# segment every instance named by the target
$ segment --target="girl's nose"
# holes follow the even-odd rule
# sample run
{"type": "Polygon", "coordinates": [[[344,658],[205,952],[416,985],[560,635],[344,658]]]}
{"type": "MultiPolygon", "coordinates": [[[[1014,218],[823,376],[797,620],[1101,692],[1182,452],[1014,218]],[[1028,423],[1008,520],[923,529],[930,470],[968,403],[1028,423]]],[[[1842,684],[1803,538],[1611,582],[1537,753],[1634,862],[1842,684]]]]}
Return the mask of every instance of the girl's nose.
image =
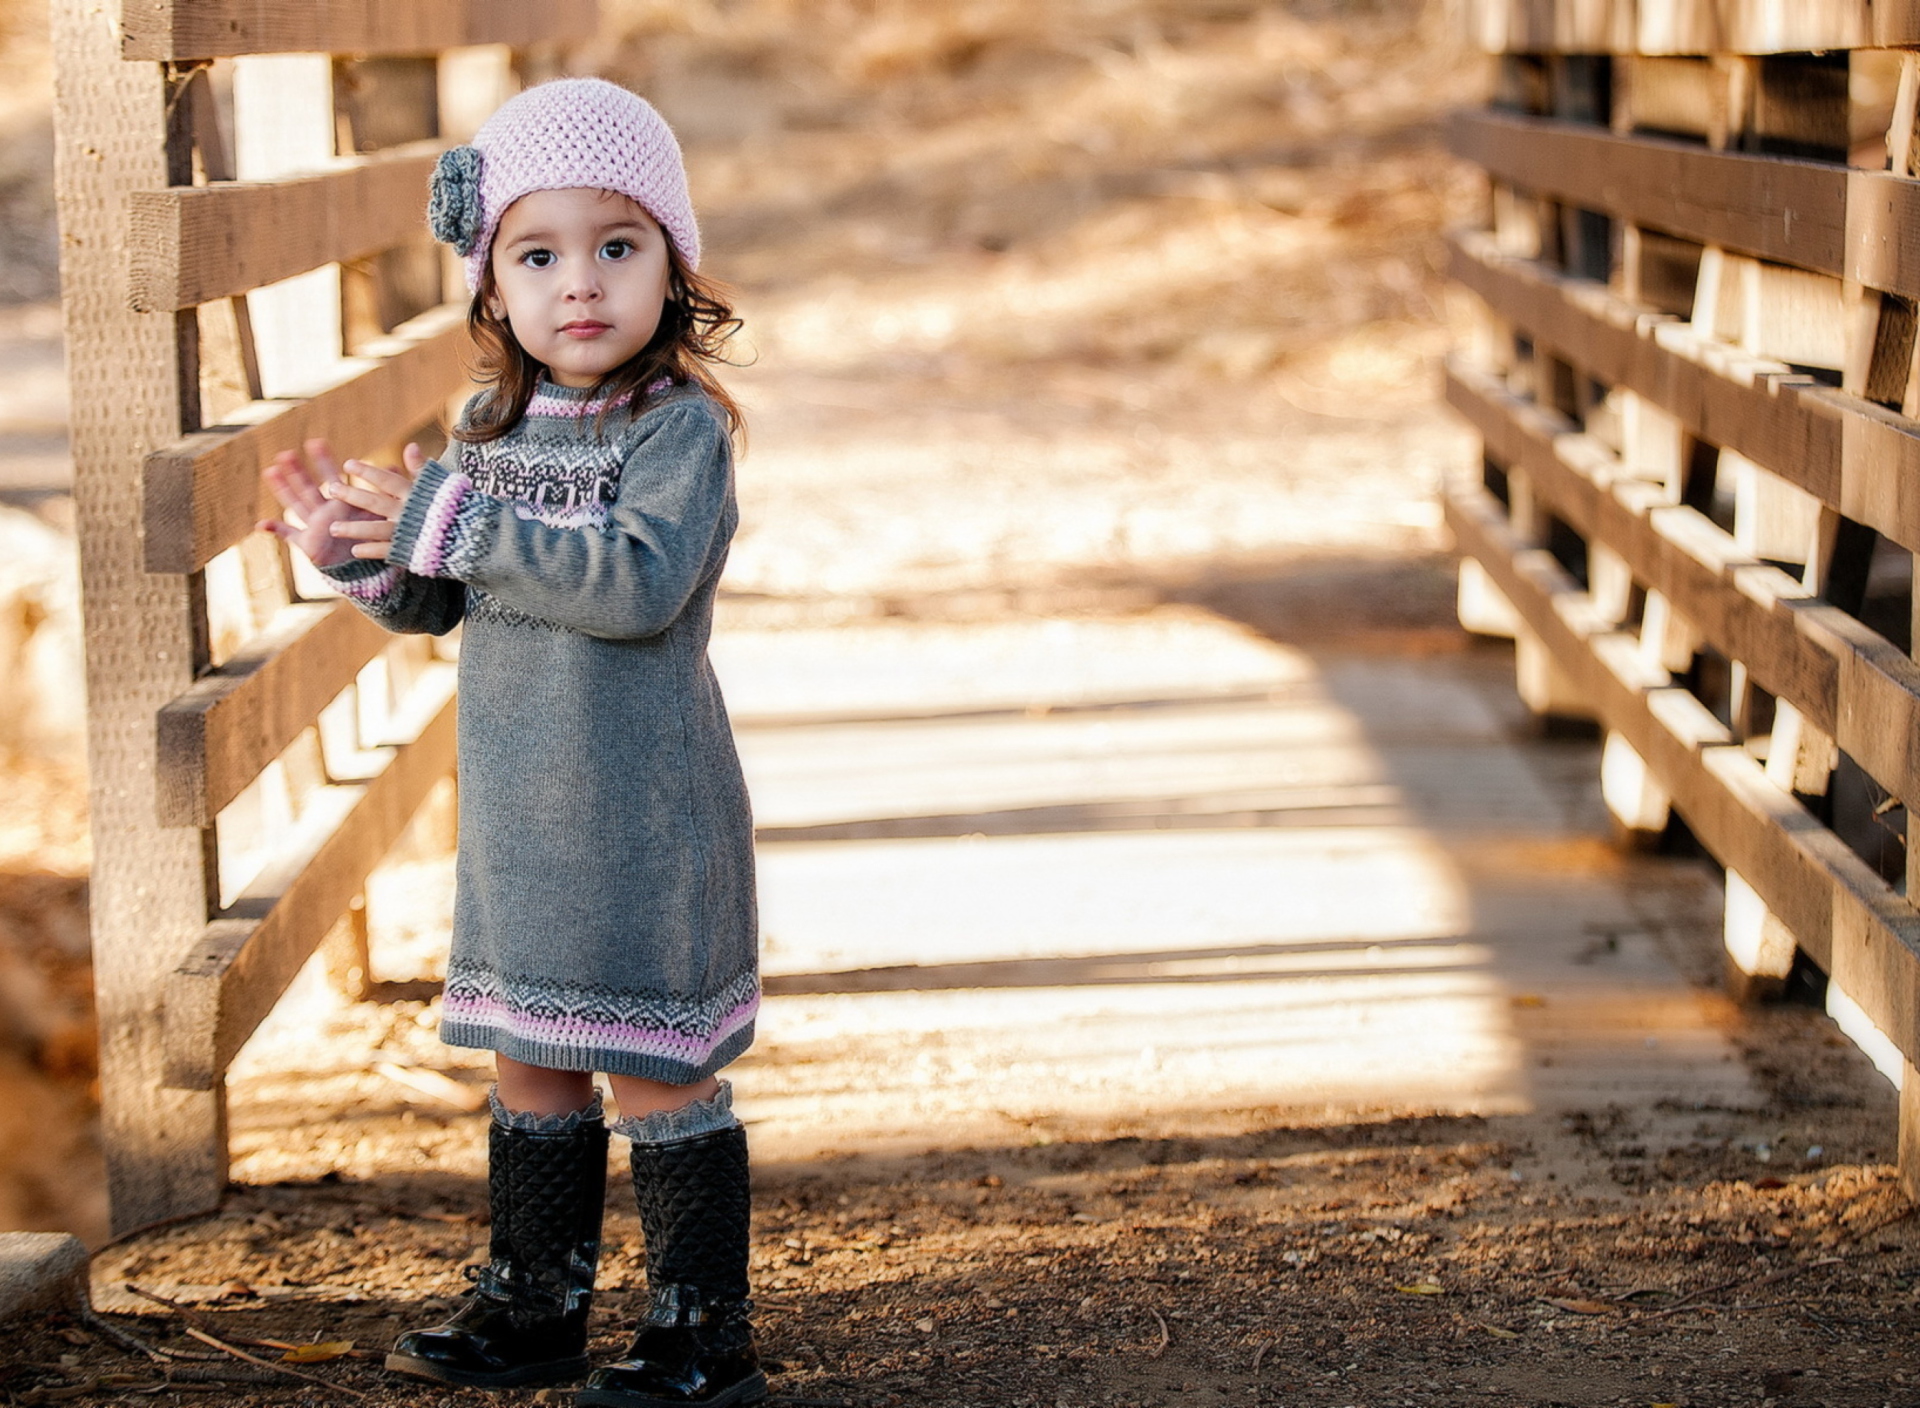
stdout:
{"type": "Polygon", "coordinates": [[[569,280],[566,296],[569,301],[596,301],[601,295],[600,282],[591,267],[575,272],[569,280]]]}

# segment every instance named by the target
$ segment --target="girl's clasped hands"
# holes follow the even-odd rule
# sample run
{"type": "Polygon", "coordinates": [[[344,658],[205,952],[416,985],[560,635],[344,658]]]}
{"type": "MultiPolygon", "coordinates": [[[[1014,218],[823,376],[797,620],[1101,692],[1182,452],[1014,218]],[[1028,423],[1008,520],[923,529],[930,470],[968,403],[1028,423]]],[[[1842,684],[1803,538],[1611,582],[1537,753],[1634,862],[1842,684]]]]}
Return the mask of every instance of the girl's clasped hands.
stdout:
{"type": "Polygon", "coordinates": [[[336,566],[353,558],[384,560],[407,496],[427,458],[418,445],[409,443],[403,451],[404,468],[384,467],[357,458],[338,463],[327,440],[315,438],[304,443],[304,453],[283,450],[262,473],[284,510],[285,520],[263,520],[257,527],[297,547],[318,567],[336,566]]]}

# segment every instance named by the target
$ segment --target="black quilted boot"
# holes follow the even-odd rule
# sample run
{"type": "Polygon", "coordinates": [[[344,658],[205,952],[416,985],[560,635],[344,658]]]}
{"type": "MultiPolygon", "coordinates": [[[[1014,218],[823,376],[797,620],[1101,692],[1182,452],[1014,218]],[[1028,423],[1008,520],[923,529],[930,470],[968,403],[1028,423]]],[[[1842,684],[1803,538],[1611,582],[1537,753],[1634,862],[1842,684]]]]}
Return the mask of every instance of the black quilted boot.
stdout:
{"type": "Polygon", "coordinates": [[[750,1206],[747,1143],[744,1129],[737,1125],[666,1143],[634,1143],[632,1169],[646,1246],[651,1306],[624,1359],[594,1371],[575,1399],[580,1408],[718,1408],[762,1402],[768,1391],[755,1348],[747,1296],[750,1206]]]}
{"type": "Polygon", "coordinates": [[[587,1321],[600,1248],[608,1132],[596,1109],[569,1127],[550,1132],[511,1128],[496,1120],[490,1128],[489,1197],[492,1215],[489,1265],[467,1272],[475,1284],[453,1316],[440,1325],[403,1334],[385,1360],[387,1369],[444,1383],[491,1388],[553,1383],[576,1379],[587,1371],[587,1321]]]}

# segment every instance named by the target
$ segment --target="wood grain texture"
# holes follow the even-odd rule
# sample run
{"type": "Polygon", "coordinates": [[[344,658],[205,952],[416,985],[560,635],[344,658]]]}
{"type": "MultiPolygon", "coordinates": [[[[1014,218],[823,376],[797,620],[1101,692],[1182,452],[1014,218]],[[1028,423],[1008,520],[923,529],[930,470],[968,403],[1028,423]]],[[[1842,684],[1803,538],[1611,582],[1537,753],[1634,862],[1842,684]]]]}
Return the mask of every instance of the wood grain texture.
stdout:
{"type": "Polygon", "coordinates": [[[395,750],[386,767],[368,783],[325,788],[312,804],[289,851],[212,920],[165,982],[166,1082],[174,1090],[205,1090],[217,1085],[227,1065],[362,888],[368,874],[399,836],[432,787],[452,770],[455,756],[455,711],[452,666],[441,666],[415,687],[409,710],[420,721],[413,739],[395,750]]]}
{"type": "Polygon", "coordinates": [[[1870,43],[1876,47],[1907,47],[1920,46],[1920,0],[1874,0],[1870,43]]]}
{"type": "Polygon", "coordinates": [[[1655,54],[1780,53],[1920,43],[1920,7],[1911,0],[1755,0],[1625,0],[1472,0],[1467,9],[1468,33],[1489,52],[1598,52],[1655,54]]]}
{"type": "Polygon", "coordinates": [[[388,642],[388,634],[347,602],[322,602],[287,606],[264,632],[161,709],[158,719],[158,818],[161,825],[207,825],[351,683],[360,669],[388,642]]]}
{"type": "Polygon", "coordinates": [[[1846,271],[1848,170],[1826,163],[1713,151],[1688,143],[1644,136],[1626,137],[1587,125],[1483,111],[1455,114],[1449,128],[1452,150],[1512,185],[1692,240],[1839,277],[1846,271]]]}
{"type": "Polygon", "coordinates": [[[1611,385],[1623,387],[1654,402],[1696,437],[1739,453],[1831,504],[1837,504],[1841,492],[1842,420],[1856,398],[1801,398],[1815,387],[1811,380],[1713,342],[1677,319],[1644,311],[1594,282],[1571,279],[1544,264],[1503,256],[1487,234],[1454,236],[1448,272],[1526,334],[1611,385]]]}
{"type": "Polygon", "coordinates": [[[1833,732],[1839,668],[1833,658],[1796,629],[1795,608],[1807,594],[1790,576],[1739,551],[1731,536],[1693,508],[1666,503],[1659,487],[1623,477],[1617,457],[1561,417],[1506,393],[1492,378],[1456,361],[1447,370],[1447,401],[1480,431],[1488,454],[1501,464],[1525,469],[1540,504],[1585,538],[1619,555],[1641,587],[1660,592],[1722,655],[1744,662],[1765,688],[1790,700],[1825,731],[1833,732]]]}
{"type": "Polygon", "coordinates": [[[316,436],[329,438],[342,456],[374,452],[440,415],[447,400],[466,384],[463,360],[468,344],[462,307],[449,304],[402,325],[392,337],[367,346],[379,356],[351,360],[352,377],[304,401],[254,403],[233,417],[233,423],[180,439],[147,457],[145,468],[145,565],[151,573],[193,572],[245,535],[272,505],[265,497],[258,474],[274,454],[316,436]]]}
{"type": "Polygon", "coordinates": [[[1731,535],[1693,508],[1667,503],[1656,485],[1622,477],[1618,457],[1558,415],[1508,394],[1492,376],[1456,362],[1448,370],[1447,400],[1480,431],[1488,453],[1503,464],[1524,469],[1536,500],[1589,541],[1620,557],[1641,587],[1660,593],[1721,655],[1744,664],[1757,684],[1791,703],[1822,732],[1832,736],[1873,778],[1899,798],[1920,797],[1920,665],[1857,620],[1814,596],[1797,579],[1741,550],[1731,535]]]}
{"type": "Polygon", "coordinates": [[[1446,491],[1446,518],[1460,546],[1480,563],[1568,675],[1578,682],[1607,726],[1621,734],[1653,773],[1704,845],[1725,865],[1748,877],[1768,907],[1789,927],[1802,949],[1844,989],[1912,1062],[1920,1043],[1920,915],[1792,797],[1769,781],[1759,763],[1735,744],[1699,702],[1681,690],[1648,685],[1639,661],[1637,640],[1610,630],[1587,607],[1585,595],[1550,555],[1515,541],[1498,502],[1479,484],[1456,479],[1446,491]]]}
{"type": "Polygon", "coordinates": [[[167,183],[166,84],[159,66],[122,64],[114,32],[86,0],[59,0],[50,7],[55,69],[55,151],[78,533],[85,621],[92,848],[90,902],[100,1053],[101,1132],[116,1232],[216,1206],[226,1180],[224,1096],[214,1083],[191,1095],[163,1089],[162,1021],[155,996],[206,920],[206,835],[198,828],[157,826],[153,766],[156,711],[192,684],[199,605],[191,578],[150,576],[142,570],[140,464],[147,453],[182,433],[179,350],[172,314],[135,314],[126,307],[127,194],[167,183]]]}
{"type": "Polygon", "coordinates": [[[1686,324],[1641,312],[1595,283],[1567,278],[1547,266],[1499,255],[1489,235],[1456,236],[1449,272],[1527,335],[1603,380],[1649,398],[1701,440],[1736,451],[1842,513],[1911,550],[1920,551],[1920,422],[1841,390],[1825,387],[1703,337],[1686,324]]]}
{"type": "Polygon", "coordinates": [[[432,140],[352,159],[336,169],[269,181],[238,181],[135,192],[128,203],[133,257],[129,295],[136,311],[175,310],[240,294],[328,264],[356,259],[405,242],[422,229],[430,176],[442,144],[432,140]]]}
{"type": "Polygon", "coordinates": [[[600,21],[596,0],[545,0],[538,5],[519,0],[405,0],[400,4],[375,0],[123,0],[120,57],[142,60],[173,61],[283,52],[410,54],[477,44],[528,44],[577,42],[591,37],[600,21]]]}

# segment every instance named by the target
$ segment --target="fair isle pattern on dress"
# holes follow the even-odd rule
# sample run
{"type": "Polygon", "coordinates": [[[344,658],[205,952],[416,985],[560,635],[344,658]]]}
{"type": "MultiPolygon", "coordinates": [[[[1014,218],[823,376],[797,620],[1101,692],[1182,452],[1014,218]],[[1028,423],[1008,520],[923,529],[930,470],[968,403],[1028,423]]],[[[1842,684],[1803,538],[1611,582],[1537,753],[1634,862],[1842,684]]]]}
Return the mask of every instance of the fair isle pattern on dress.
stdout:
{"type": "Polygon", "coordinates": [[[618,1054],[642,1061],[662,1061],[700,1070],[725,1044],[751,1027],[761,1000],[757,975],[748,971],[700,1003],[667,994],[649,995],[519,977],[506,981],[488,967],[457,965],[449,970],[443,1003],[442,1037],[453,1044],[485,1046],[511,1054],[528,1053],[562,1068],[575,1068],[578,1062],[565,1060],[568,1053],[618,1054]]]}
{"type": "Polygon", "coordinates": [[[589,434],[584,415],[578,436],[511,437],[499,441],[461,446],[460,468],[480,493],[511,503],[518,516],[558,528],[597,529],[606,526],[619,489],[622,465],[615,447],[603,438],[589,434]]]}
{"type": "Polygon", "coordinates": [[[518,610],[501,602],[498,597],[470,585],[466,589],[465,613],[468,620],[485,621],[537,630],[568,632],[571,628],[518,610]]]}

